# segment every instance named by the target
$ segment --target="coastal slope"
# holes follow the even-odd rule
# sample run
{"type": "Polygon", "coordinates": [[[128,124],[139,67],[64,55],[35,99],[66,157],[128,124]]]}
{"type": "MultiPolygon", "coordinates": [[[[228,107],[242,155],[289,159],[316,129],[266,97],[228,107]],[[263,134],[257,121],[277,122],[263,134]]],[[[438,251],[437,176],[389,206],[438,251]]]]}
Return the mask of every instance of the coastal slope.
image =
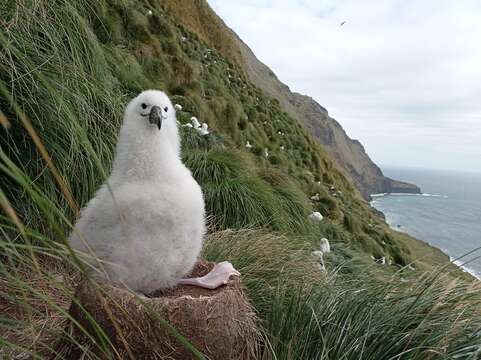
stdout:
{"type": "Polygon", "coordinates": [[[342,127],[336,120],[329,116],[328,111],[311,97],[290,91],[289,87],[280,81],[276,75],[270,68],[260,61],[246,43],[231,29],[224,22],[205,2],[184,1],[181,8],[174,1],[167,1],[166,4],[171,12],[175,14],[183,23],[197,33],[215,49],[234,61],[245,73],[249,80],[270,96],[278,100],[282,109],[301,124],[320,142],[360,193],[365,200],[369,200],[371,194],[380,193],[421,193],[418,186],[385,177],[381,170],[371,159],[360,142],[350,138],[342,127]]]}
{"type": "MultiPolygon", "coordinates": [[[[165,89],[175,107],[182,141],[182,160],[202,189],[208,226],[201,259],[214,262],[230,261],[241,274],[241,286],[253,308],[248,312],[258,319],[252,329],[259,337],[257,359],[279,359],[360,358],[360,347],[363,359],[409,358],[478,358],[481,321],[481,288],[476,285],[437,248],[389,228],[381,215],[364,200],[319,140],[286,111],[297,115],[296,104],[285,97],[274,98],[251,81],[261,62],[248,63],[238,40],[203,0],[128,0],[90,0],[58,1],[38,0],[34,2],[11,1],[0,4],[0,46],[6,51],[0,52],[0,228],[2,267],[0,274],[0,313],[3,319],[0,337],[2,358],[42,358],[71,359],[68,346],[80,347],[82,358],[135,358],[139,349],[123,324],[134,325],[138,335],[152,335],[155,343],[145,349],[151,355],[162,341],[151,320],[159,320],[159,325],[200,359],[203,343],[198,349],[192,332],[205,333],[205,326],[190,327],[187,333],[164,317],[152,303],[154,297],[135,296],[134,308],[146,316],[126,312],[121,302],[111,299],[121,307],[104,306],[109,312],[107,326],[96,309],[85,306],[75,289],[83,282],[91,285],[91,268],[82,256],[72,256],[67,240],[80,209],[92,199],[111,171],[126,102],[146,89],[165,89]],[[208,126],[209,133],[193,127],[194,119],[208,126]],[[81,311],[86,323],[78,321],[69,305],[81,311]],[[330,244],[330,253],[322,246],[326,238],[330,244]],[[130,356],[120,352],[119,340],[130,356]],[[84,339],[94,344],[84,346],[84,339]]],[[[100,288],[94,303],[113,304],[108,294],[100,288]]],[[[134,252],[145,252],[142,236],[137,238],[134,252]]],[[[268,81],[264,85],[285,89],[280,81],[268,81]]],[[[199,299],[183,297],[188,306],[195,306],[199,299]]],[[[178,314],[175,303],[165,291],[163,295],[178,314]]],[[[119,216],[125,215],[119,203],[119,216]]]]}
{"type": "Polygon", "coordinates": [[[371,160],[364,147],[358,140],[351,139],[339,123],[334,118],[330,117],[328,111],[311,97],[290,91],[289,87],[282,83],[268,67],[259,61],[251,50],[239,37],[235,36],[242,54],[250,80],[271,96],[279,100],[283,109],[300,122],[326,149],[344,172],[346,176],[360,192],[365,200],[369,200],[371,194],[380,193],[420,193],[421,191],[418,186],[385,177],[380,168],[371,160]]]}

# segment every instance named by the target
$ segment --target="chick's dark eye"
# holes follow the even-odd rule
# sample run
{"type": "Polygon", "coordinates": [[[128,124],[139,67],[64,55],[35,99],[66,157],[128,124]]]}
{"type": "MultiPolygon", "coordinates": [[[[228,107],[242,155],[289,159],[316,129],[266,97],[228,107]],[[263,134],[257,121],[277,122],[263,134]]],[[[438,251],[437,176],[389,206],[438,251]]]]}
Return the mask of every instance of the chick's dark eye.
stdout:
{"type": "Polygon", "coordinates": [[[144,110],[145,109],[147,108],[147,105],[144,103],[142,103],[141,106],[144,110]]]}
{"type": "Polygon", "coordinates": [[[165,107],[164,110],[166,113],[168,111],[168,107],[165,107]]]}

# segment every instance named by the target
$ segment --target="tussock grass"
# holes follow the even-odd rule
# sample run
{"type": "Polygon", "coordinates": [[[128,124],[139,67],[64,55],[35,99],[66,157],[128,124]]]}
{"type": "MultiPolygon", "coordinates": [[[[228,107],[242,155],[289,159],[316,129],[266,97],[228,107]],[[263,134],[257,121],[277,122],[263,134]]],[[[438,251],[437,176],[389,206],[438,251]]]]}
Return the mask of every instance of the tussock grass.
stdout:
{"type": "Polygon", "coordinates": [[[306,195],[301,189],[301,185],[291,177],[282,172],[277,169],[268,167],[263,169],[259,172],[259,176],[268,183],[272,188],[276,197],[276,201],[283,215],[281,221],[285,221],[285,229],[291,229],[291,233],[300,234],[308,234],[312,228],[311,223],[307,220],[307,216],[312,212],[312,205],[308,200],[306,195]]]}
{"type": "Polygon", "coordinates": [[[74,270],[69,264],[49,256],[40,256],[36,255],[34,264],[33,259],[27,255],[20,256],[12,263],[8,264],[4,263],[0,271],[0,312],[2,316],[0,327],[1,347],[5,356],[17,354],[35,354],[39,356],[46,356],[52,352],[66,325],[68,316],[67,312],[72,300],[73,292],[78,281],[80,273],[74,270]]]}
{"type": "Polygon", "coordinates": [[[264,229],[245,229],[243,230],[226,230],[213,233],[206,240],[203,251],[203,256],[207,259],[213,261],[221,261],[225,259],[231,261],[242,274],[242,282],[247,288],[249,297],[254,303],[258,312],[263,316],[263,312],[268,308],[272,297],[280,286],[294,286],[299,287],[310,282],[320,281],[321,275],[316,265],[315,259],[310,255],[311,247],[304,239],[289,237],[270,232],[264,229]]]}
{"type": "Polygon", "coordinates": [[[310,227],[306,219],[311,207],[302,191],[289,177],[277,171],[271,170],[262,170],[260,176],[256,176],[258,171],[257,166],[245,156],[236,151],[222,149],[215,149],[207,151],[190,151],[184,157],[186,165],[190,168],[194,177],[199,183],[203,190],[208,214],[212,217],[216,227],[222,229],[232,228],[239,229],[244,228],[267,227],[276,230],[294,233],[301,233],[310,227]]]}
{"type": "MultiPolygon", "coordinates": [[[[0,131],[1,150],[12,160],[48,194],[48,198],[63,205],[66,201],[57,193],[55,181],[40,157],[35,144],[25,132],[18,118],[19,110],[28,117],[34,129],[40,131],[40,138],[62,177],[68,180],[68,187],[81,205],[87,200],[103,179],[101,169],[107,167],[111,160],[122,107],[119,89],[114,86],[114,77],[103,69],[108,66],[100,45],[83,18],[70,6],[58,6],[52,11],[45,11],[45,5],[37,7],[15,5],[19,17],[4,25],[11,30],[0,34],[0,42],[3,50],[0,56],[1,106],[12,125],[8,132],[0,131]],[[29,18],[29,22],[22,22],[21,18],[29,18]],[[93,81],[97,82],[95,87],[89,86],[93,81]],[[72,34],[71,28],[79,29],[72,34]],[[24,44],[31,44],[26,50],[24,44]],[[16,104],[18,112],[12,109],[16,104]]],[[[22,206],[27,208],[20,215],[28,214],[32,222],[39,221],[35,216],[34,203],[23,200],[21,194],[2,173],[1,181],[8,184],[3,189],[10,198],[20,200],[22,206]]]]}
{"type": "MultiPolygon", "coordinates": [[[[242,280],[260,318],[265,359],[323,359],[480,358],[480,285],[450,282],[443,277],[405,276],[366,265],[361,254],[389,256],[402,266],[409,258],[409,241],[394,235],[367,209],[321,147],[271,99],[249,83],[229,54],[233,50],[225,43],[220,54],[171,16],[178,12],[180,2],[166,1],[163,7],[137,0],[55,1],[40,0],[33,2],[10,2],[0,5],[0,270],[0,355],[10,357],[27,353],[38,358],[50,357],[59,336],[76,343],[63,326],[71,319],[67,311],[79,278],[86,275],[80,260],[64,245],[76,212],[71,200],[82,207],[108,175],[124,105],[133,94],[150,87],[168,89],[174,100],[185,107],[177,116],[183,124],[195,115],[215,130],[206,138],[189,129],[182,129],[184,159],[203,189],[208,213],[213,217],[216,231],[208,236],[203,255],[213,261],[231,260],[243,274],[242,280]],[[310,251],[315,250],[321,237],[329,237],[335,252],[326,257],[327,273],[320,273],[310,251]],[[327,218],[319,225],[305,220],[308,212],[319,209],[327,218]],[[315,192],[323,196],[318,204],[307,200],[315,192]],[[247,139],[254,145],[252,153],[244,148],[247,139]],[[263,149],[270,149],[271,159],[264,159],[263,149]],[[344,195],[333,196],[331,185],[344,195]],[[153,18],[147,18],[146,9],[153,9],[153,18]],[[280,129],[286,133],[282,139],[276,138],[280,129]]],[[[95,338],[103,352],[99,358],[119,358],[109,341],[93,321],[93,333],[84,336],[95,338]]],[[[208,14],[206,3],[185,1],[181,8],[208,14]]],[[[85,358],[97,358],[89,349],[85,349],[85,358]]],[[[171,330],[188,348],[190,343],[171,330]]],[[[209,34],[201,34],[204,40],[216,40],[209,34]]]]}
{"type": "Polygon", "coordinates": [[[233,150],[213,150],[211,151],[194,151],[187,153],[184,157],[184,163],[192,172],[192,174],[200,184],[211,183],[215,185],[219,185],[227,179],[233,179],[248,175],[250,172],[246,168],[241,156],[233,150]]]}
{"type": "Polygon", "coordinates": [[[470,286],[453,282],[448,287],[433,274],[418,282],[404,283],[400,276],[396,276],[388,283],[381,284],[368,278],[347,279],[337,276],[328,276],[322,289],[312,287],[309,292],[309,296],[305,296],[295,288],[286,287],[274,297],[271,312],[266,321],[266,332],[269,336],[270,351],[263,357],[267,359],[454,359],[477,359],[481,353],[479,332],[481,324],[479,294],[480,289],[479,284],[470,286]]]}
{"type": "MultiPolygon", "coordinates": [[[[320,274],[303,238],[293,239],[260,230],[225,231],[212,234],[206,242],[203,256],[214,261],[229,259],[243,274],[243,282],[261,317],[261,328],[266,340],[263,359],[420,359],[455,358],[476,359],[481,352],[481,283],[466,284],[438,271],[429,273],[418,279],[406,280],[401,273],[396,273],[387,281],[381,282],[368,273],[339,271],[335,266],[336,260],[327,257],[328,273],[320,274]]],[[[339,267],[363,270],[359,265],[337,259],[339,267]]]]}
{"type": "Polygon", "coordinates": [[[218,185],[207,183],[203,185],[204,197],[206,205],[207,211],[214,216],[214,224],[220,228],[243,228],[264,226],[269,227],[275,227],[283,225],[276,222],[277,209],[275,205],[275,198],[267,184],[256,178],[252,177],[245,177],[247,178],[227,179],[218,185]]]}

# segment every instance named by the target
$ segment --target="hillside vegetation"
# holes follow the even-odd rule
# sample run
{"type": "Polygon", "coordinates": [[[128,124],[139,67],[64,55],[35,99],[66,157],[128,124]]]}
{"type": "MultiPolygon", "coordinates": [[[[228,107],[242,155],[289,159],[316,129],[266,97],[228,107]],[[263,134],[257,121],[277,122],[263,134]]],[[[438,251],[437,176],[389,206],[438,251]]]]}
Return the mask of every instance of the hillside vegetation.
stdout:
{"type": "Polygon", "coordinates": [[[339,123],[329,115],[327,110],[310,97],[291,91],[288,86],[282,83],[268,66],[262,63],[251,50],[209,7],[204,1],[189,0],[179,1],[164,0],[168,10],[173,13],[176,19],[192,31],[200,35],[206,43],[237,64],[244,72],[249,80],[266,94],[278,100],[282,109],[288,113],[292,118],[302,124],[309,133],[322,144],[327,153],[334,159],[346,176],[361,193],[365,199],[369,200],[371,194],[380,193],[420,193],[419,187],[385,177],[380,169],[371,159],[360,142],[349,137],[339,123]]]}
{"type": "MultiPolygon", "coordinates": [[[[190,12],[209,8],[201,0],[196,7],[180,7],[182,2],[149,0],[41,1],[0,4],[0,254],[2,258],[0,277],[0,346],[6,355],[31,353],[39,357],[50,356],[60,335],[74,342],[64,330],[68,307],[83,267],[64,242],[79,211],[108,176],[125,103],[143,89],[162,89],[183,109],[176,114],[181,125],[194,115],[214,130],[206,137],[191,129],[182,127],[183,159],[203,189],[209,220],[209,233],[203,254],[208,260],[230,260],[243,274],[242,280],[259,317],[259,330],[263,336],[259,357],[267,359],[317,359],[477,358],[480,353],[480,287],[449,273],[456,269],[441,252],[413,239],[390,230],[381,218],[364,202],[321,145],[273,99],[251,83],[239,63],[235,44],[210,36],[209,27],[193,33],[190,12]],[[329,238],[334,252],[326,258],[327,272],[320,271],[310,252],[317,249],[321,237],[329,238]],[[314,210],[323,214],[324,220],[318,223],[307,219],[314,210]],[[218,51],[209,45],[210,40],[219,44],[218,51]],[[435,264],[444,268],[436,273],[435,264]],[[184,21],[178,20],[182,9],[184,21]],[[246,149],[247,140],[254,146],[246,149]],[[309,199],[319,193],[318,200],[309,199]]],[[[121,356],[103,339],[104,358],[121,356]]],[[[96,357],[86,349],[86,357],[96,357]]]]}

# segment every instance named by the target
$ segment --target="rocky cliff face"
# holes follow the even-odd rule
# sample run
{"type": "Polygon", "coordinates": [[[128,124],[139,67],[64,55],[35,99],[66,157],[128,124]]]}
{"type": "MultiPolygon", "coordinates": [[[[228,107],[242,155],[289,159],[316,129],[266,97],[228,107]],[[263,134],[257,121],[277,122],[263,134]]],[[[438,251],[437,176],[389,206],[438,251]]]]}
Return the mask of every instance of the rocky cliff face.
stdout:
{"type": "Polygon", "coordinates": [[[324,145],[362,194],[364,198],[369,199],[370,194],[381,193],[420,193],[419,187],[411,184],[391,179],[384,176],[380,168],[372,161],[361,143],[357,140],[351,139],[337,121],[329,116],[327,110],[320,105],[312,98],[293,92],[291,100],[299,115],[297,119],[324,145]]]}
{"type": "Polygon", "coordinates": [[[175,1],[167,0],[167,4],[172,12],[181,19],[183,23],[190,27],[221,53],[232,59],[243,69],[249,80],[269,95],[278,100],[285,111],[309,130],[328,151],[365,199],[370,199],[370,194],[395,192],[402,193],[420,193],[420,188],[414,185],[398,181],[385,177],[379,167],[372,161],[359,141],[351,139],[337,121],[330,117],[327,110],[310,97],[290,91],[289,87],[282,83],[272,71],[266,65],[259,61],[251,50],[209,7],[204,1],[184,1],[181,9],[175,5],[175,1]],[[185,11],[187,7],[190,11],[185,11]]]}
{"type": "Polygon", "coordinates": [[[290,91],[288,87],[280,81],[272,71],[258,60],[246,44],[233,33],[239,45],[247,73],[251,81],[273,97],[278,99],[285,110],[307,128],[324,146],[344,171],[347,176],[361,193],[365,199],[369,199],[371,194],[378,193],[420,193],[420,188],[412,184],[394,180],[384,176],[380,168],[372,161],[359,141],[351,139],[337,121],[330,117],[327,110],[310,97],[290,91]]]}

